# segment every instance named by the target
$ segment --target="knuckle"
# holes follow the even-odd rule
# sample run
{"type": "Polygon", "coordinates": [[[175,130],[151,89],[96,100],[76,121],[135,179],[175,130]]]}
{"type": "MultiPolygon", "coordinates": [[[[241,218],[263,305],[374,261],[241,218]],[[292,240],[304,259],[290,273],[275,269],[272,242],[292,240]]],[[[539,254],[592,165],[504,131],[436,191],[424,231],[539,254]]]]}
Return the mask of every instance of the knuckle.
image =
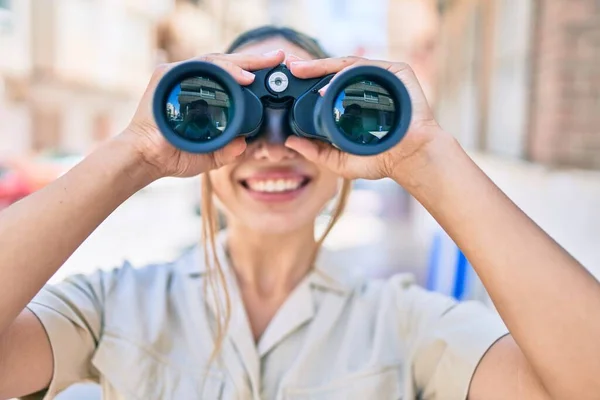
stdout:
{"type": "Polygon", "coordinates": [[[219,59],[221,56],[221,54],[219,53],[208,53],[197,57],[195,59],[199,61],[211,62],[212,63],[219,59]]]}
{"type": "Polygon", "coordinates": [[[230,61],[222,60],[218,61],[214,63],[218,65],[221,67],[231,74],[241,74],[241,67],[240,67],[236,64],[230,61]]]}
{"type": "Polygon", "coordinates": [[[409,64],[404,62],[399,62],[397,63],[396,64],[396,69],[399,71],[406,71],[412,73],[413,71],[409,64]]]}
{"type": "Polygon", "coordinates": [[[352,55],[344,58],[343,62],[346,63],[353,63],[364,62],[365,59],[361,57],[353,55],[352,55]]]}

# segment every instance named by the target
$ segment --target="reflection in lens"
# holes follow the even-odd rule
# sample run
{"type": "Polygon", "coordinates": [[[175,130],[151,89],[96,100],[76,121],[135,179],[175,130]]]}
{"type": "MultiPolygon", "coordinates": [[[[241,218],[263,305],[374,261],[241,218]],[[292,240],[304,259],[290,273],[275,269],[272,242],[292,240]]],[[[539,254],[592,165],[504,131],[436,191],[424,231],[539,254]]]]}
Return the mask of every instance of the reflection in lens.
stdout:
{"type": "Polygon", "coordinates": [[[349,140],[355,143],[362,144],[376,144],[383,140],[391,129],[396,118],[396,107],[388,91],[383,87],[374,82],[366,80],[361,80],[346,87],[336,98],[333,111],[336,124],[349,140]]]}
{"type": "Polygon", "coordinates": [[[222,86],[212,79],[201,77],[193,77],[184,80],[173,88],[168,97],[165,112],[169,123],[176,133],[186,139],[198,142],[208,141],[220,136],[227,126],[230,115],[230,101],[229,96],[222,86]]]}

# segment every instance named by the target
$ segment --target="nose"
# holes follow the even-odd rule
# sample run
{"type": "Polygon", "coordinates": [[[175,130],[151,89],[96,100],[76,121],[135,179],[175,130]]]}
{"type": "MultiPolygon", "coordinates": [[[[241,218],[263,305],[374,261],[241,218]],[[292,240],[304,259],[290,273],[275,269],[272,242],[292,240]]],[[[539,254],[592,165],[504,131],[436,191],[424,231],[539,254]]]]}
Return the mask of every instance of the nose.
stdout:
{"type": "Polygon", "coordinates": [[[289,110],[285,109],[266,109],[265,114],[265,123],[255,145],[255,150],[253,153],[254,158],[274,162],[278,162],[296,157],[297,153],[290,149],[284,146],[285,140],[292,133],[287,122],[289,110]]]}

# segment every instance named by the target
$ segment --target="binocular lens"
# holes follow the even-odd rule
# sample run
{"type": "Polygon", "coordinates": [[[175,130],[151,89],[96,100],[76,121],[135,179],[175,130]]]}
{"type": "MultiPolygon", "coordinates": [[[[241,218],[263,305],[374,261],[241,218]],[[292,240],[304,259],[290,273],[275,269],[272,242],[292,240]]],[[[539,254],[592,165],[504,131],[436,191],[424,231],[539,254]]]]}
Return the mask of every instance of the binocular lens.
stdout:
{"type": "Polygon", "coordinates": [[[392,128],[396,120],[396,107],[391,95],[384,87],[370,80],[359,80],[344,87],[334,100],[333,116],[337,126],[347,139],[356,144],[376,144],[383,140],[392,128]]]}
{"type": "Polygon", "coordinates": [[[193,76],[185,79],[175,85],[168,95],[165,111],[166,120],[176,135],[186,140],[199,143],[213,140],[221,136],[228,125],[232,111],[229,95],[225,89],[213,79],[203,76],[193,76]]]}

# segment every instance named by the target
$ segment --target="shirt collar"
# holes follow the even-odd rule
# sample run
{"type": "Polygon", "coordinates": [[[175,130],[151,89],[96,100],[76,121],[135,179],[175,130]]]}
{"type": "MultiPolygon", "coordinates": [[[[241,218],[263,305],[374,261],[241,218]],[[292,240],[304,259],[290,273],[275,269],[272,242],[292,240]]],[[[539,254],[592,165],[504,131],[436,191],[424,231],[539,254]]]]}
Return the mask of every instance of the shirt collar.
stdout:
{"type": "MultiPolygon", "coordinates": [[[[242,305],[238,286],[230,267],[226,251],[227,231],[221,231],[215,239],[216,249],[216,255],[222,267],[229,290],[229,297],[232,302],[229,336],[238,353],[243,364],[249,375],[254,391],[259,389],[260,359],[268,353],[291,334],[314,318],[317,312],[314,296],[314,290],[320,290],[325,291],[341,301],[346,298],[351,288],[341,280],[339,276],[330,273],[320,266],[318,261],[316,266],[299,284],[290,294],[290,296],[276,313],[261,337],[258,343],[254,343],[245,311],[242,305]]],[[[208,272],[205,259],[205,254],[202,246],[195,246],[177,261],[176,270],[183,271],[190,279],[199,280],[208,272]]],[[[225,296],[221,287],[213,287],[207,285],[207,304],[214,316],[219,315],[215,311],[217,303],[224,304],[225,296]],[[216,297],[213,290],[217,291],[216,297]]]]}

